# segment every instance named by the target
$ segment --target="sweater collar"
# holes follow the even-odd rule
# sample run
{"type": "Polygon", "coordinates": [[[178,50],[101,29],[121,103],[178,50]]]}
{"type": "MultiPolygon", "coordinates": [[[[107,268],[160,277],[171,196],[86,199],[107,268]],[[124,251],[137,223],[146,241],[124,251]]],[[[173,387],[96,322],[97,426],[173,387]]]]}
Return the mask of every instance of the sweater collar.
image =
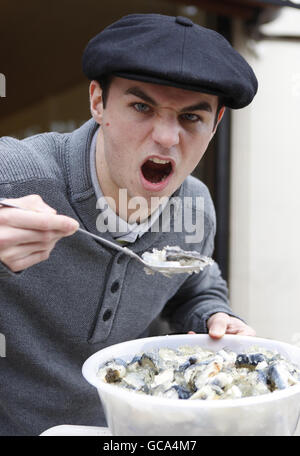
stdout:
{"type": "Polygon", "coordinates": [[[79,201],[91,195],[93,191],[90,169],[90,151],[92,139],[99,125],[92,118],[70,134],[70,139],[67,152],[67,167],[69,179],[69,189],[71,198],[73,202],[79,201]]]}

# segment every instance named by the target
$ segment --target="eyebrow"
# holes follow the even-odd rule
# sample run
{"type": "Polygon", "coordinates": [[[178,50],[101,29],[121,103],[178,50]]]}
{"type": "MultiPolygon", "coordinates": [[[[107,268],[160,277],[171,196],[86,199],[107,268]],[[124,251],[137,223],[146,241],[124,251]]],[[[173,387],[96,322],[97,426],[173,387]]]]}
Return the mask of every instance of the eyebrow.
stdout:
{"type": "Polygon", "coordinates": [[[125,93],[127,95],[134,95],[148,103],[153,104],[151,105],[156,106],[158,105],[156,101],[149,96],[142,90],[137,87],[132,87],[128,89],[127,89],[125,93]]]}
{"type": "Polygon", "coordinates": [[[182,109],[181,112],[190,111],[198,111],[198,110],[202,111],[213,112],[211,104],[207,102],[203,101],[194,105],[188,106],[182,109]]]}
{"type": "MultiPolygon", "coordinates": [[[[158,103],[151,97],[144,92],[144,91],[137,87],[131,87],[125,91],[126,96],[127,95],[134,95],[148,103],[152,104],[154,106],[158,106],[158,103]]],[[[193,111],[198,111],[198,110],[202,111],[213,112],[213,110],[211,104],[205,101],[204,101],[188,106],[181,109],[180,112],[193,111]]]]}

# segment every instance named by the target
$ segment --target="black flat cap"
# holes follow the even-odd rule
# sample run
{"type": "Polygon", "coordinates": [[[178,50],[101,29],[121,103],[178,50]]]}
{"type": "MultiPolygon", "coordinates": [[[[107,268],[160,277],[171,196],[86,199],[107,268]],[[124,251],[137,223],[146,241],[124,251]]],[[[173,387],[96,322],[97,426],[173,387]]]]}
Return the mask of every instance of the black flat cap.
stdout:
{"type": "Polygon", "coordinates": [[[253,71],[246,61],[229,43],[223,36],[212,30],[195,24],[189,19],[185,17],[175,17],[156,14],[132,14],[124,17],[107,27],[100,33],[90,40],[84,51],[82,62],[84,74],[91,80],[98,79],[107,74],[113,74],[120,77],[165,85],[222,96],[224,105],[234,109],[243,108],[251,102],[257,91],[257,80],[253,71]]]}

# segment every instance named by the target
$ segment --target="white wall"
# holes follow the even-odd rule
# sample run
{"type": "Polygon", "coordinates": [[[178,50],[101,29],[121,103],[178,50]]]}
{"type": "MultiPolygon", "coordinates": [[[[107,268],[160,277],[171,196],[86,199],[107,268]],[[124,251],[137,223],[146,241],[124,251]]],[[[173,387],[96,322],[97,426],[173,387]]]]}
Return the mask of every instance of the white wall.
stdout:
{"type": "MultiPolygon", "coordinates": [[[[259,81],[259,91],[252,104],[243,110],[233,112],[231,183],[230,277],[229,282],[232,307],[256,329],[258,336],[274,338],[294,343],[300,340],[300,42],[269,41],[249,42],[243,35],[240,24],[236,22],[235,37],[235,46],[245,57],[254,69],[259,81]]],[[[287,34],[300,36],[300,11],[285,7],[275,22],[264,26],[262,30],[269,34],[287,34]]]]}

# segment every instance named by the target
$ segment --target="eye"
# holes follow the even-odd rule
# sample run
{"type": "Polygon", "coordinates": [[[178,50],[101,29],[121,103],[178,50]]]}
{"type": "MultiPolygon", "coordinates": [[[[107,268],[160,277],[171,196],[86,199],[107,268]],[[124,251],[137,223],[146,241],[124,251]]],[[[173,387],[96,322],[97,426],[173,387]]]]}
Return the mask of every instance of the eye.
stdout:
{"type": "Polygon", "coordinates": [[[141,102],[139,102],[132,104],[132,105],[136,111],[143,113],[147,113],[150,112],[151,108],[146,104],[141,102]]]}
{"type": "Polygon", "coordinates": [[[201,119],[198,115],[191,113],[185,113],[186,114],[182,114],[180,117],[183,121],[194,122],[200,121],[201,119]]]}

